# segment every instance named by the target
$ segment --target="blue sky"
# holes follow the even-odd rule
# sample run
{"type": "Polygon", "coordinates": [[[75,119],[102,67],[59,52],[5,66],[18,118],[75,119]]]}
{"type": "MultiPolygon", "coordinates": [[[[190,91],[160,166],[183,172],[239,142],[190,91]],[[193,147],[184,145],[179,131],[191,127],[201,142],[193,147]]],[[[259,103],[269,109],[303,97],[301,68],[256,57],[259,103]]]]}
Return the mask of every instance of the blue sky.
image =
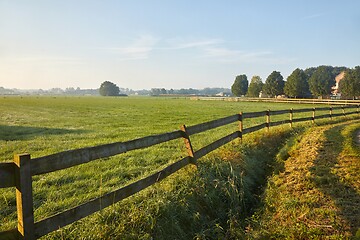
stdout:
{"type": "Polygon", "coordinates": [[[253,75],[258,75],[264,80],[274,70],[281,72],[285,79],[297,67],[304,69],[312,66],[327,65],[352,67],[360,65],[360,1],[356,0],[307,0],[299,1],[291,0],[255,1],[176,0],[119,0],[115,1],[69,0],[56,1],[42,0],[25,1],[15,0],[0,0],[0,86],[8,88],[32,89],[39,88],[45,89],[60,87],[98,88],[103,81],[110,80],[120,87],[136,89],[148,89],[156,87],[179,88],[230,87],[236,75],[247,74],[249,81],[253,75]]]}

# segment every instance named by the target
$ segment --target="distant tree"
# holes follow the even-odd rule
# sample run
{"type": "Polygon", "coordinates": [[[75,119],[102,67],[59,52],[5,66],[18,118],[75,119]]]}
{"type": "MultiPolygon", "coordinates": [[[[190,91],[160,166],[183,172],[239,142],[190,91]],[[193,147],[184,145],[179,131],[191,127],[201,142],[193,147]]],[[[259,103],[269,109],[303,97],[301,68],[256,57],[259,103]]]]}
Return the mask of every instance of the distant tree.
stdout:
{"type": "Polygon", "coordinates": [[[284,94],[284,87],[285,81],[284,83],[283,76],[279,73],[281,72],[273,71],[267,78],[263,87],[263,91],[268,95],[275,97],[278,95],[280,95],[284,94]]]}
{"type": "Polygon", "coordinates": [[[118,86],[115,84],[109,81],[106,81],[102,83],[99,89],[99,91],[100,95],[105,96],[118,96],[120,91],[118,86]]]}
{"type": "Polygon", "coordinates": [[[161,94],[163,95],[167,94],[167,92],[165,88],[161,88],[160,91],[161,94]]]}
{"type": "Polygon", "coordinates": [[[360,66],[357,66],[353,69],[349,69],[345,71],[345,75],[343,79],[339,82],[339,90],[344,97],[346,98],[350,98],[355,99],[355,97],[359,97],[360,95],[360,66]]]}
{"type": "Polygon", "coordinates": [[[253,76],[250,83],[248,90],[248,96],[251,97],[259,97],[259,94],[262,89],[264,84],[263,83],[261,78],[259,77],[261,76],[253,76]]]}
{"type": "Polygon", "coordinates": [[[161,94],[161,89],[157,88],[151,88],[150,93],[150,95],[155,96],[157,96],[161,94]]]}
{"type": "Polygon", "coordinates": [[[336,82],[335,81],[335,77],[332,72],[333,68],[329,66],[319,66],[309,79],[309,88],[313,96],[323,97],[331,94],[331,87],[335,86],[336,82]]]}
{"type": "Polygon", "coordinates": [[[240,75],[236,76],[235,80],[231,88],[232,93],[236,96],[239,97],[246,94],[248,90],[248,82],[247,77],[244,73],[243,75],[240,75]]]}
{"type": "Polygon", "coordinates": [[[284,87],[284,92],[287,96],[292,97],[305,97],[307,94],[309,90],[307,78],[307,76],[304,71],[298,68],[297,67],[288,77],[284,87]]]}

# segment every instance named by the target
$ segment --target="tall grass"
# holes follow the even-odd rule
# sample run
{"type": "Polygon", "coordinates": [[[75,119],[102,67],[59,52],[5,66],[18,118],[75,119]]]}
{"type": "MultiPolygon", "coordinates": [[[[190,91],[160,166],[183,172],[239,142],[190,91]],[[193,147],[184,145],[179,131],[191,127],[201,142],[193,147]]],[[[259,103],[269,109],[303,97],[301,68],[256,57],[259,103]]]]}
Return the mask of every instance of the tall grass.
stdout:
{"type": "MultiPolygon", "coordinates": [[[[242,146],[236,142],[200,160],[198,172],[189,167],[159,184],[96,214],[44,238],[87,239],[96,236],[100,238],[142,238],[149,239],[153,236],[165,239],[171,235],[184,239],[195,236],[199,238],[234,237],[243,234],[238,227],[244,224],[237,216],[248,216],[256,203],[266,176],[273,167],[269,160],[289,132],[284,130],[265,137],[248,137],[242,146]]],[[[123,141],[154,134],[167,132],[178,129],[181,124],[191,125],[242,112],[262,111],[269,108],[269,103],[217,102],[190,101],[186,99],[136,98],[64,97],[7,97],[0,100],[0,154],[2,162],[11,160],[14,153],[30,152],[33,157],[42,156],[61,151],[119,141],[123,141]]],[[[139,150],[56,172],[33,177],[34,199],[34,214],[37,221],[111,191],[153,172],[165,165],[187,155],[182,140],[175,140],[151,148],[139,150]]],[[[16,207],[14,189],[0,189],[0,231],[16,227],[16,207]]],[[[234,124],[191,137],[195,150],[239,128],[234,124]]],[[[270,106],[272,110],[307,107],[300,105],[291,105],[284,103],[277,103],[270,106]]],[[[264,121],[264,117],[245,121],[244,128],[264,121]]]]}
{"type": "Polygon", "coordinates": [[[70,226],[48,235],[44,239],[88,239],[92,238],[111,239],[236,239],[245,237],[247,223],[244,219],[252,215],[253,211],[259,204],[261,195],[267,179],[275,167],[274,159],[278,149],[292,132],[289,128],[278,128],[277,132],[254,134],[246,137],[243,145],[237,140],[200,160],[197,167],[189,166],[156,185],[109,208],[103,210],[70,226]]]}

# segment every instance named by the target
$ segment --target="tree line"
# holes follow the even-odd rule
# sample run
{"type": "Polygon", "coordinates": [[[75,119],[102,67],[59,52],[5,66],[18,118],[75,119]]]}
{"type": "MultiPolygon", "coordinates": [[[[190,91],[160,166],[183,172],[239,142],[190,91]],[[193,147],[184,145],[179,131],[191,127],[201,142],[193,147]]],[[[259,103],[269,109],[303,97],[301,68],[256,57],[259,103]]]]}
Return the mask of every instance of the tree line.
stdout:
{"type": "Polygon", "coordinates": [[[350,98],[354,99],[360,96],[360,65],[352,69],[344,67],[320,66],[316,67],[312,67],[304,70],[297,68],[289,75],[286,82],[280,72],[274,71],[267,77],[264,84],[262,80],[259,76],[253,76],[249,84],[246,74],[236,76],[235,80],[231,88],[232,93],[237,96],[259,97],[260,92],[269,97],[275,97],[281,95],[285,95],[291,98],[309,98],[316,97],[325,98],[331,96],[336,85],[335,77],[344,71],[344,78],[339,83],[337,91],[341,93],[342,98],[350,98]]]}
{"type": "Polygon", "coordinates": [[[191,88],[185,89],[184,88],[178,89],[153,88],[150,90],[145,90],[135,91],[127,89],[121,89],[115,84],[109,81],[104,81],[100,86],[99,91],[100,95],[105,96],[125,96],[129,93],[135,95],[148,95],[152,96],[167,95],[215,95],[219,93],[223,93],[229,95],[230,95],[230,89],[226,88],[213,88],[195,89],[191,88]]]}

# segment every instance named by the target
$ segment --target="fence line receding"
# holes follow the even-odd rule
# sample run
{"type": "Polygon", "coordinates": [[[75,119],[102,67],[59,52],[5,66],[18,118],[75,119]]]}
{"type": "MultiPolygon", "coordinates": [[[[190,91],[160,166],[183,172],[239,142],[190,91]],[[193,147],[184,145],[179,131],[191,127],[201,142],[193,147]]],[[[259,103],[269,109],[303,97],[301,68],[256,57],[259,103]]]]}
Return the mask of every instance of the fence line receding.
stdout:
{"type": "Polygon", "coordinates": [[[284,124],[292,124],[298,122],[309,121],[313,122],[317,119],[331,118],[356,114],[360,114],[358,105],[350,106],[297,109],[241,113],[192,126],[182,125],[178,131],[149,136],[124,142],[119,142],[61,152],[41,157],[31,159],[30,154],[15,155],[13,162],[6,162],[0,163],[0,188],[16,187],[16,195],[18,222],[18,227],[4,232],[0,232],[0,239],[36,239],[67,225],[79,220],[132,195],[158,182],[181,169],[189,164],[197,164],[197,160],[218,148],[236,139],[242,139],[243,135],[267,128],[284,124]],[[32,176],[53,172],[93,161],[97,159],[109,157],[130,151],[149,147],[179,138],[183,138],[188,155],[174,163],[151,175],[123,187],[82,204],[34,223],[33,213],[32,176]],[[192,148],[190,136],[229,124],[239,122],[239,129],[195,151],[192,148]],[[265,122],[248,128],[243,128],[243,120],[259,117],[265,117],[265,122]],[[282,115],[289,114],[289,118],[271,122],[270,116],[282,115]],[[294,118],[297,113],[306,113],[311,112],[310,117],[294,118]],[[328,114],[315,116],[317,111],[328,111],[328,114]],[[346,113],[345,109],[357,109],[346,113]],[[341,110],[341,113],[333,113],[334,110],[341,110]]]}

